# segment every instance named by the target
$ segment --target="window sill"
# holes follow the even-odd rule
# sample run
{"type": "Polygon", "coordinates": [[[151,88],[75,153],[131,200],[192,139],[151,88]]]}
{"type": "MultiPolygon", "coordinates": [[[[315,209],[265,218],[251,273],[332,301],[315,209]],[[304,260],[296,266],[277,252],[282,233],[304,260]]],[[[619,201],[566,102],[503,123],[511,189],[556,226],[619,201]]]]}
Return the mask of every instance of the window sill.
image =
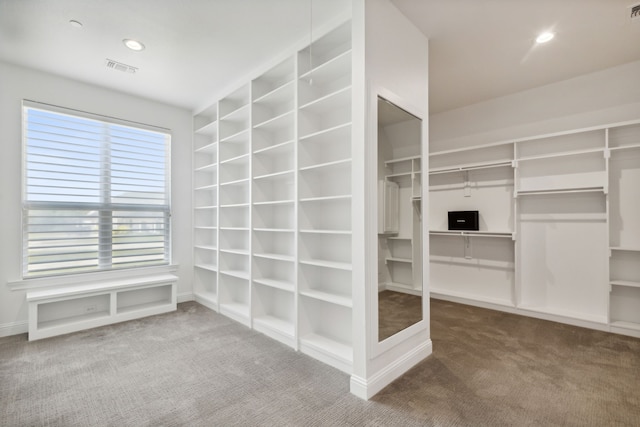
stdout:
{"type": "Polygon", "coordinates": [[[8,287],[13,291],[28,290],[50,287],[84,285],[91,283],[117,280],[134,278],[166,273],[175,273],[179,266],[175,264],[167,265],[142,268],[88,273],[83,273],[75,275],[45,277],[19,280],[7,282],[8,287]]]}

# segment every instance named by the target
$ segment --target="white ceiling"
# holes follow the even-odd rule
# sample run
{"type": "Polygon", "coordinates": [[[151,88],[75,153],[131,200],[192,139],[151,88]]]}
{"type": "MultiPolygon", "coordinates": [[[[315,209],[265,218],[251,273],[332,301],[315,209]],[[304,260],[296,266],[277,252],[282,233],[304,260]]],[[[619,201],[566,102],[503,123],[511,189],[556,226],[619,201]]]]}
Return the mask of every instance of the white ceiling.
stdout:
{"type": "MultiPolygon", "coordinates": [[[[310,21],[315,29],[350,6],[347,0],[0,0],[0,60],[42,70],[191,109],[201,106],[230,84],[309,35],[310,21]],[[134,75],[105,68],[106,57],[139,68],[134,75]],[[147,46],[143,52],[129,51],[122,43],[123,38],[137,38],[147,46]],[[83,28],[74,28],[68,22],[73,19],[82,22],[83,28]]],[[[640,18],[632,23],[629,18],[631,0],[392,0],[430,39],[430,109],[432,113],[443,111],[640,59],[640,18]],[[546,45],[535,47],[533,40],[539,31],[553,28],[558,37],[546,45]]]]}

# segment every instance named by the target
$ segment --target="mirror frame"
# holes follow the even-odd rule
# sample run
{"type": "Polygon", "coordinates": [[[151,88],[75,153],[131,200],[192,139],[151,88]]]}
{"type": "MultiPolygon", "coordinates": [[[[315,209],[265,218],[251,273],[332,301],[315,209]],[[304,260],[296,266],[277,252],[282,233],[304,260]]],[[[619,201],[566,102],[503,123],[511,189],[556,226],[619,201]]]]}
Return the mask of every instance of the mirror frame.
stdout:
{"type": "Polygon", "coordinates": [[[428,205],[428,193],[426,185],[428,173],[424,173],[428,168],[428,143],[428,123],[424,111],[409,103],[404,99],[384,87],[371,85],[373,89],[369,91],[369,134],[375,143],[375,148],[367,160],[371,161],[367,177],[376,189],[373,193],[376,207],[374,237],[371,242],[375,242],[375,272],[376,280],[370,283],[371,288],[369,304],[370,310],[369,335],[368,340],[370,344],[369,348],[372,359],[396,346],[428,327],[429,323],[428,314],[429,295],[428,288],[428,264],[425,259],[425,253],[428,261],[428,235],[426,223],[428,218],[425,214],[425,209],[428,205]],[[379,311],[377,281],[378,270],[377,265],[378,259],[377,238],[377,184],[378,176],[377,172],[378,144],[378,98],[382,98],[421,120],[420,149],[421,167],[423,171],[421,175],[421,209],[423,216],[420,233],[421,237],[422,301],[422,316],[421,320],[383,340],[379,342],[379,311]]]}

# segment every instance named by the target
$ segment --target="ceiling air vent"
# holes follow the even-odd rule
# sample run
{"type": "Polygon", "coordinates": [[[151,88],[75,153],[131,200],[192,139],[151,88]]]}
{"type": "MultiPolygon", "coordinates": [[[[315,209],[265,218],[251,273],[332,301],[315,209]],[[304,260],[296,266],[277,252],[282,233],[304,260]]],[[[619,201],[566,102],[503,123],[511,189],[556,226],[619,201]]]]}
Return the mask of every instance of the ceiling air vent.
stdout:
{"type": "Polygon", "coordinates": [[[635,4],[637,5],[630,6],[631,11],[630,13],[630,17],[632,21],[635,20],[639,20],[640,18],[640,4],[635,4]]]}
{"type": "Polygon", "coordinates": [[[106,67],[112,69],[128,73],[132,73],[132,74],[137,72],[138,68],[125,64],[110,59],[106,59],[106,67]]]}

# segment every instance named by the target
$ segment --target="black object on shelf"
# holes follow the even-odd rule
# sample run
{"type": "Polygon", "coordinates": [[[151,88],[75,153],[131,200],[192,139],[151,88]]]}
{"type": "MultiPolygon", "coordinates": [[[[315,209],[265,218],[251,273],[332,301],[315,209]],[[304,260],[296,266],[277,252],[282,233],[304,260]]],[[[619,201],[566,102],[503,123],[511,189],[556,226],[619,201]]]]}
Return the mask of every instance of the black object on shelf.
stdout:
{"type": "Polygon", "coordinates": [[[448,230],[456,230],[479,231],[479,211],[448,211],[448,230]]]}

